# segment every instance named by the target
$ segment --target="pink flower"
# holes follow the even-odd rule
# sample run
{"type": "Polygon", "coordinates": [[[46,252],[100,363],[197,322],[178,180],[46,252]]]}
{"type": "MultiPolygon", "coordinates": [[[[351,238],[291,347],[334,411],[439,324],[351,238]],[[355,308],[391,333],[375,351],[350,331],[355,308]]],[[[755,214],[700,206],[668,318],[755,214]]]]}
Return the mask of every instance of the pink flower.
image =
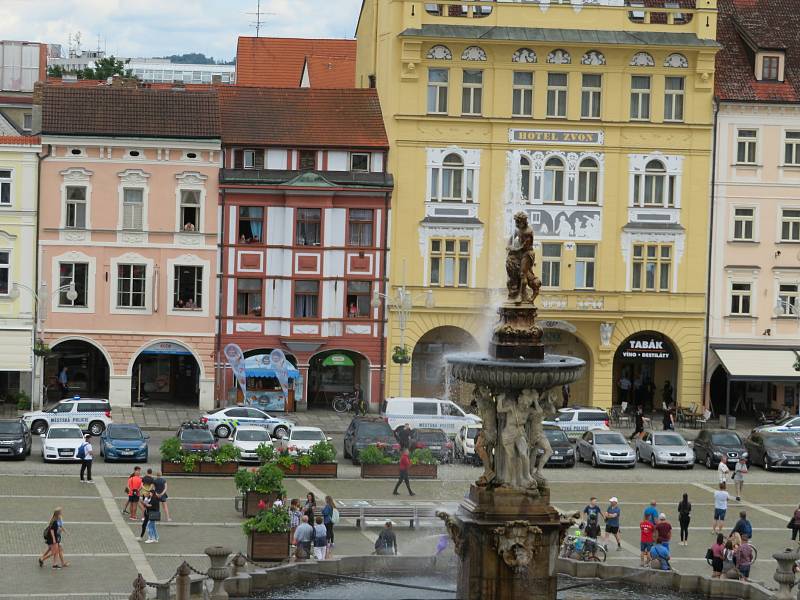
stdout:
{"type": "Polygon", "coordinates": [[[258,506],[259,510],[263,510],[267,508],[267,504],[266,503],[263,499],[258,502],[258,506]]]}

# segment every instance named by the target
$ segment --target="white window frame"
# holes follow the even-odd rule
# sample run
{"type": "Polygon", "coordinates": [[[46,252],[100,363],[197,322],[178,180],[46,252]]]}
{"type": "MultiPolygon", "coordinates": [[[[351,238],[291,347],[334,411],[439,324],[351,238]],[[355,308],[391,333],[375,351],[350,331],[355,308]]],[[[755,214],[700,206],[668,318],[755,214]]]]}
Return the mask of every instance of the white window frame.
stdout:
{"type": "Polygon", "coordinates": [[[677,76],[667,76],[665,79],[664,102],[664,122],[684,122],[685,118],[685,96],[686,78],[677,76]],[[668,89],[667,84],[670,79],[680,81],[681,85],[680,89],[668,89]],[[681,116],[677,117],[676,113],[679,106],[681,116]]]}
{"type": "Polygon", "coordinates": [[[580,158],[578,165],[577,190],[577,204],[584,206],[596,206],[600,204],[599,198],[600,194],[600,168],[597,160],[590,157],[580,158]],[[591,180],[594,179],[594,189],[595,193],[594,200],[585,198],[589,196],[588,192],[591,188],[591,180]],[[585,161],[591,161],[594,166],[583,166],[585,161]],[[582,194],[582,188],[588,193],[582,194]]]}
{"type": "Polygon", "coordinates": [[[597,254],[598,244],[594,243],[577,243],[575,246],[575,289],[582,290],[592,290],[596,289],[597,281],[597,254]],[[593,257],[578,257],[578,249],[581,247],[589,247],[593,248],[593,257]],[[587,285],[586,276],[588,272],[588,265],[592,264],[592,280],[591,285],[587,285]],[[579,282],[579,273],[583,273],[583,280],[579,282]],[[582,269],[579,269],[579,264],[582,265],[582,269]]]}
{"type": "Polygon", "coordinates": [[[535,76],[533,71],[512,71],[512,116],[517,117],[532,117],[533,113],[533,106],[534,88],[535,76]],[[530,75],[530,84],[521,84],[516,82],[516,78],[517,74],[530,75]],[[518,102],[519,112],[513,109],[518,102]],[[530,109],[526,111],[526,106],[530,109]]]}
{"type": "Polygon", "coordinates": [[[651,120],[652,77],[648,75],[632,75],[630,81],[630,120],[647,122],[651,120]],[[646,79],[648,83],[648,88],[634,88],[634,79],[646,79]],[[643,114],[646,110],[646,115],[643,114]]]}
{"type": "Polygon", "coordinates": [[[0,166],[0,172],[9,171],[9,177],[0,177],[0,207],[8,207],[14,205],[14,184],[15,168],[0,166]],[[3,188],[8,189],[8,202],[2,202],[3,188]]]}
{"type": "Polygon", "coordinates": [[[547,72],[547,79],[546,108],[546,118],[555,119],[562,119],[567,118],[568,110],[568,103],[569,75],[565,72],[547,72]],[[563,75],[565,78],[565,82],[563,85],[559,84],[551,84],[550,79],[550,75],[563,75]],[[559,110],[560,101],[563,96],[563,115],[559,110]],[[550,104],[551,95],[553,100],[553,112],[550,111],[550,104]]]}
{"type": "Polygon", "coordinates": [[[207,199],[206,192],[206,182],[209,176],[193,171],[186,171],[175,175],[176,181],[175,195],[176,213],[175,217],[176,231],[183,233],[188,233],[205,232],[206,203],[207,199]],[[198,219],[199,223],[194,232],[185,232],[183,229],[184,223],[182,221],[182,190],[189,190],[199,192],[199,212],[198,219]]]}
{"type": "Polygon", "coordinates": [[[784,149],[783,158],[783,166],[796,167],[800,167],[800,130],[785,130],[783,136],[784,149]],[[789,135],[796,136],[790,139],[789,135]],[[787,160],[787,158],[791,158],[791,160],[787,160]]]}
{"type": "Polygon", "coordinates": [[[145,231],[144,204],[144,189],[139,187],[131,187],[125,186],[123,190],[122,217],[122,222],[121,229],[124,231],[130,231],[141,232],[145,231]],[[134,202],[128,200],[129,194],[136,194],[137,192],[140,199],[134,202]],[[132,221],[126,223],[128,213],[130,213],[132,221]]]}
{"type": "Polygon", "coordinates": [[[154,259],[147,258],[137,253],[127,253],[121,256],[112,257],[110,261],[109,277],[110,281],[109,312],[113,314],[148,315],[152,314],[157,303],[154,300],[154,259]],[[119,287],[118,274],[118,266],[128,264],[137,264],[145,266],[145,307],[120,307],[117,303],[119,287]]]}
{"type": "MultiPolygon", "coordinates": [[[[665,155],[658,152],[645,155],[635,154],[629,155],[630,172],[629,189],[629,208],[640,210],[668,210],[681,208],[681,196],[683,156],[679,155],[665,155]],[[648,175],[647,167],[654,159],[664,165],[666,178],[662,197],[664,204],[644,204],[645,179],[648,175]],[[668,203],[671,196],[672,204],[668,203]]],[[[650,176],[657,175],[651,172],[650,176]]]]}
{"type": "Polygon", "coordinates": [[[255,168],[255,149],[242,149],[242,165],[243,169],[248,169],[250,170],[255,168]],[[248,162],[248,157],[250,158],[249,163],[248,162]]]}
{"type": "Polygon", "coordinates": [[[581,120],[597,120],[601,119],[602,101],[602,74],[596,73],[581,73],[581,120]],[[600,77],[600,82],[598,86],[588,85],[584,82],[586,77],[600,77]]]}
{"type": "Polygon", "coordinates": [[[800,282],[796,281],[779,281],[776,282],[776,300],[775,304],[777,309],[780,303],[780,313],[776,318],[789,318],[796,319],[800,311],[800,282]],[[793,290],[782,290],[781,287],[791,287],[796,288],[793,290]]]}
{"type": "Polygon", "coordinates": [[[146,159],[145,152],[143,148],[126,148],[125,151],[124,158],[128,160],[139,161],[143,161],[146,159]],[[132,155],[135,151],[136,155],[132,155]]]}
{"type": "Polygon", "coordinates": [[[484,71],[480,69],[462,69],[462,93],[461,114],[469,116],[482,116],[483,112],[483,93],[484,71]],[[472,74],[477,74],[480,80],[479,82],[466,82],[467,73],[472,74]]]}
{"type": "Polygon", "coordinates": [[[118,187],[118,231],[123,232],[146,233],[148,229],[149,185],[148,181],[151,175],[139,169],[129,169],[118,174],[120,179],[118,187]],[[141,229],[128,229],[124,228],[125,189],[140,189],[142,194],[142,225],[141,229]]]}
{"type": "Polygon", "coordinates": [[[631,291],[642,293],[668,293],[672,291],[674,278],[674,271],[677,267],[676,245],[672,242],[650,242],[634,241],[631,246],[631,274],[630,285],[631,291]],[[647,263],[655,263],[656,269],[653,288],[647,288],[647,263]],[[640,287],[635,288],[633,284],[633,274],[637,263],[642,265],[641,272],[640,287]],[[663,264],[669,264],[668,279],[668,284],[666,288],[661,286],[663,264]],[[635,253],[635,247],[640,245],[643,249],[641,259],[637,260],[635,253]],[[650,258],[647,251],[648,247],[656,247],[656,253],[654,257],[650,258]],[[669,247],[669,258],[665,261],[662,250],[665,247],[669,247]]]}
{"type": "Polygon", "coordinates": [[[542,180],[542,200],[544,204],[552,204],[561,205],[565,204],[568,193],[567,186],[567,168],[564,160],[557,156],[550,156],[545,161],[542,180]],[[548,166],[548,163],[552,160],[556,160],[560,162],[561,167],[548,166]],[[558,187],[557,182],[560,178],[561,195],[556,194],[558,187]]]}
{"type": "Polygon", "coordinates": [[[760,129],[751,127],[740,127],[736,129],[735,165],[755,166],[758,164],[759,156],[759,147],[760,129]],[[744,150],[744,160],[739,160],[740,150],[742,146],[744,150]],[[741,132],[751,132],[755,132],[755,136],[743,136],[741,132]],[[752,159],[750,159],[750,150],[752,150],[752,159]]]}
{"type": "Polygon", "coordinates": [[[448,68],[434,67],[428,67],[428,77],[426,89],[426,110],[427,114],[440,115],[444,115],[448,114],[449,98],[449,77],[450,71],[448,68]],[[445,73],[446,80],[443,82],[431,81],[431,73],[434,71],[441,71],[445,73]],[[444,110],[441,109],[444,103],[444,110]]]}
{"type": "Polygon", "coordinates": [[[0,292],[0,297],[8,297],[11,295],[11,291],[14,285],[13,274],[13,252],[11,248],[0,248],[0,256],[7,255],[7,262],[5,263],[0,262],[0,272],[6,271],[7,281],[8,288],[4,294],[1,290],[0,292]]]}
{"type": "Polygon", "coordinates": [[[479,184],[480,150],[465,150],[452,148],[428,148],[427,182],[426,201],[449,204],[461,202],[467,204],[479,204],[479,184]],[[460,198],[442,200],[445,161],[452,153],[460,158],[463,164],[462,171],[462,189],[460,198]],[[471,181],[472,197],[467,195],[468,185],[471,181]]]}
{"type": "Polygon", "coordinates": [[[194,255],[184,255],[167,261],[167,293],[166,298],[167,314],[173,316],[203,318],[209,316],[209,305],[214,302],[215,296],[215,291],[211,289],[210,282],[211,262],[200,258],[194,255]],[[174,289],[174,268],[177,266],[190,266],[203,268],[202,282],[204,299],[202,303],[204,305],[198,310],[193,310],[177,309],[173,307],[174,289]]]}
{"type": "Polygon", "coordinates": [[[751,281],[732,279],[729,284],[727,309],[726,314],[729,316],[739,317],[746,316],[753,316],[754,302],[754,283],[751,281]],[[734,297],[739,297],[739,312],[733,312],[733,305],[734,297]],[[744,298],[748,298],[749,310],[745,312],[741,310],[744,298]],[[734,286],[748,285],[748,290],[735,290],[734,286]]]}
{"type": "Polygon", "coordinates": [[[349,170],[352,172],[371,172],[371,153],[367,152],[350,152],[349,157],[349,170]],[[365,156],[367,160],[367,165],[366,169],[355,169],[353,166],[353,158],[357,156],[365,156]]]}
{"type": "Polygon", "coordinates": [[[84,231],[91,229],[91,208],[92,188],[91,179],[93,172],[80,168],[74,168],[65,170],[60,172],[62,179],[60,186],[61,200],[61,208],[60,229],[67,229],[67,187],[86,187],[85,200],[85,226],[82,228],[68,228],[72,230],[84,231]]]}
{"type": "Polygon", "coordinates": [[[800,217],[791,217],[787,218],[783,215],[787,211],[800,212],[800,207],[788,206],[782,206],[778,211],[778,221],[779,241],[782,242],[793,243],[800,242],[800,217]],[[790,222],[790,237],[786,238],[783,235],[783,227],[785,222],[790,222]],[[797,230],[797,237],[791,237],[792,230],[797,230]]]}
{"type": "Polygon", "coordinates": [[[750,205],[732,205],[730,215],[730,230],[729,241],[734,242],[751,242],[758,241],[758,210],[756,206],[750,205]],[[736,228],[737,222],[743,222],[742,231],[745,232],[747,222],[751,223],[751,237],[736,237],[736,228]],[[743,216],[741,217],[737,216],[737,210],[752,210],[752,216],[748,218],[743,216]]]}
{"type": "Polygon", "coordinates": [[[51,300],[51,312],[78,314],[90,314],[95,312],[96,272],[96,257],[77,251],[72,251],[56,256],[51,259],[51,290],[54,290],[51,300]],[[73,307],[59,305],[60,294],[54,292],[60,288],[60,265],[63,263],[88,263],[87,300],[87,307],[73,307]]]}
{"type": "Polygon", "coordinates": [[[32,113],[23,113],[23,122],[22,129],[25,131],[31,131],[33,125],[32,120],[33,122],[33,117],[32,113]]]}
{"type": "Polygon", "coordinates": [[[541,246],[540,259],[540,268],[542,284],[542,288],[553,289],[558,289],[561,287],[562,275],[562,262],[564,250],[564,245],[560,242],[543,242],[541,246]],[[547,256],[545,253],[545,246],[552,248],[558,248],[558,256],[547,256]],[[555,268],[557,282],[553,283],[554,265],[555,268]]]}

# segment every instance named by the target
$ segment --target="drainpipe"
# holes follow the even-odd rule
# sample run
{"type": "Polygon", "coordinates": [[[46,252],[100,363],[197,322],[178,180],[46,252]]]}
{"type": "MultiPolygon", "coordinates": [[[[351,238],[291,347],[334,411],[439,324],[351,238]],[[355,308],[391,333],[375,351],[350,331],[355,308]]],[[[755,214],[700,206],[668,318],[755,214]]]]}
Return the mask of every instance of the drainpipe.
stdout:
{"type": "MultiPolygon", "coordinates": [[[[39,217],[41,206],[41,182],[42,162],[50,156],[50,145],[48,145],[46,153],[42,156],[37,154],[38,159],[37,170],[36,216],[34,277],[33,288],[36,294],[33,298],[33,319],[32,326],[34,329],[32,337],[35,343],[40,332],[38,331],[42,325],[39,320],[40,316],[39,280],[39,267],[40,261],[39,240],[39,217]]],[[[31,348],[32,356],[31,392],[30,396],[31,402],[31,409],[34,410],[37,399],[40,411],[44,409],[45,398],[40,394],[43,387],[41,384],[37,386],[36,367],[39,361],[31,348]]],[[[44,376],[44,359],[42,359],[42,379],[44,376]]]]}
{"type": "MultiPolygon", "coordinates": [[[[379,409],[383,405],[385,392],[386,360],[386,301],[380,302],[380,366],[379,409]]],[[[386,292],[386,283],[388,279],[386,270],[388,262],[388,235],[391,192],[385,192],[385,198],[383,226],[382,273],[382,284],[380,293],[384,294],[384,299],[386,292]]]]}
{"type": "Polygon", "coordinates": [[[215,381],[218,397],[219,405],[223,405],[226,373],[222,363],[221,345],[222,327],[223,297],[223,288],[225,281],[225,266],[226,262],[225,257],[225,222],[226,212],[225,208],[226,192],[224,188],[221,191],[221,212],[219,230],[220,232],[218,246],[219,250],[218,255],[218,259],[221,264],[217,266],[220,273],[218,294],[217,327],[215,359],[217,374],[215,381]]]}
{"type": "Polygon", "coordinates": [[[715,199],[716,169],[718,134],[718,122],[719,102],[716,98],[712,105],[713,111],[712,162],[710,198],[709,216],[710,222],[709,233],[709,242],[707,266],[706,299],[705,313],[705,328],[703,354],[703,376],[702,381],[703,405],[706,410],[710,408],[710,385],[707,393],[708,361],[710,334],[710,316],[713,255],[715,231],[714,221],[715,217],[715,199]]]}

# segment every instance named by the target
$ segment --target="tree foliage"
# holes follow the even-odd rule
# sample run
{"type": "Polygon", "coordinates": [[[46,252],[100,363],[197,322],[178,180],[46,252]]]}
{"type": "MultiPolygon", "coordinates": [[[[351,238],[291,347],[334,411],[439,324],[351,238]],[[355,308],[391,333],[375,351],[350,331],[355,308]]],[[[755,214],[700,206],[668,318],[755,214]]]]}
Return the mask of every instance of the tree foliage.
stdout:
{"type": "Polygon", "coordinates": [[[53,77],[63,77],[66,75],[75,75],[78,79],[97,80],[105,80],[115,75],[128,79],[134,78],[133,71],[125,67],[130,61],[130,58],[123,61],[116,58],[112,56],[102,58],[95,60],[95,66],[77,70],[66,70],[60,65],[53,65],[48,68],[48,76],[53,77]]]}

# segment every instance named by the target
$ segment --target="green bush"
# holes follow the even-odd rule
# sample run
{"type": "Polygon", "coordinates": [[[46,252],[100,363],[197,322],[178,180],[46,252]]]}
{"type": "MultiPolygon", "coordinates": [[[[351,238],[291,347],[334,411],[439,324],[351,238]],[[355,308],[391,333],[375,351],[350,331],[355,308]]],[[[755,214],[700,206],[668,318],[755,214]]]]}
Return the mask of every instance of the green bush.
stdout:
{"type": "Polygon", "coordinates": [[[203,460],[203,455],[200,453],[183,453],[180,461],[183,466],[184,472],[190,473],[198,471],[199,463],[203,460]]]}
{"type": "Polygon", "coordinates": [[[31,398],[23,391],[19,391],[16,395],[17,410],[32,410],[31,402],[31,398]]]}
{"type": "Polygon", "coordinates": [[[268,463],[273,462],[275,456],[275,452],[273,446],[262,443],[256,448],[256,453],[262,463],[268,463]]]}
{"type": "Polygon", "coordinates": [[[358,461],[364,464],[370,465],[371,464],[391,464],[395,462],[392,458],[386,455],[383,450],[376,445],[371,445],[358,453],[358,461]]]}
{"type": "Polygon", "coordinates": [[[280,498],[287,494],[282,482],[284,476],[282,470],[273,464],[267,464],[255,469],[242,469],[238,470],[234,478],[235,485],[240,493],[244,494],[251,491],[263,494],[277,494],[280,498]]]}
{"type": "Polygon", "coordinates": [[[181,462],[183,452],[181,448],[180,440],[176,437],[169,437],[163,441],[160,447],[160,453],[163,461],[168,462],[181,462]]]}
{"type": "Polygon", "coordinates": [[[324,441],[313,445],[308,453],[312,464],[316,464],[331,463],[335,462],[336,456],[336,450],[332,443],[324,441]]]}
{"type": "Polygon", "coordinates": [[[287,508],[274,506],[270,508],[262,510],[255,516],[245,521],[242,526],[245,535],[249,535],[251,532],[264,533],[286,533],[290,531],[290,516],[287,508]]]}
{"type": "Polygon", "coordinates": [[[240,454],[240,450],[231,444],[227,444],[219,447],[211,452],[210,455],[212,461],[219,465],[238,461],[240,454]]]}
{"type": "Polygon", "coordinates": [[[410,459],[412,464],[424,464],[428,465],[433,464],[438,464],[438,462],[432,453],[430,449],[424,448],[419,448],[410,453],[410,459]]]}

